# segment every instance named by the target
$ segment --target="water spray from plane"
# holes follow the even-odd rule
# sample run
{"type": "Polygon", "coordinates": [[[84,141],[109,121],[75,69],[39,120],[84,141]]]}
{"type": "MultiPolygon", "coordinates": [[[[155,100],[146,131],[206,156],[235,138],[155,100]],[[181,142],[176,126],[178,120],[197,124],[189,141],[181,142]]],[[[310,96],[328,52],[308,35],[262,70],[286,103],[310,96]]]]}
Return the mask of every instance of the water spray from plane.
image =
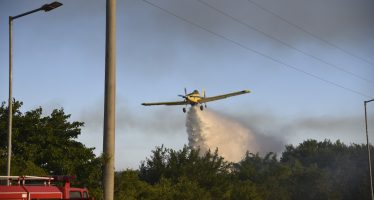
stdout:
{"type": "Polygon", "coordinates": [[[256,139],[256,135],[252,133],[249,129],[234,121],[219,115],[209,110],[200,111],[196,106],[192,106],[187,115],[186,125],[188,134],[189,146],[196,148],[200,148],[201,153],[205,153],[209,150],[214,151],[218,147],[218,153],[226,159],[227,161],[236,162],[240,161],[245,155],[246,151],[257,152],[259,148],[256,139]]]}

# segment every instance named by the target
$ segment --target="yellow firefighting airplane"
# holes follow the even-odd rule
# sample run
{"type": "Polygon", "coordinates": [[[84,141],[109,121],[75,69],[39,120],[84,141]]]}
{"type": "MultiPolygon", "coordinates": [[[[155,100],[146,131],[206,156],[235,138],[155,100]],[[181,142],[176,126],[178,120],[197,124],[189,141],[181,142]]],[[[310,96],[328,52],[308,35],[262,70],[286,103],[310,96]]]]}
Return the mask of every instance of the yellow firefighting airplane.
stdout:
{"type": "MultiPolygon", "coordinates": [[[[249,90],[244,90],[236,92],[220,95],[216,96],[208,97],[205,96],[205,92],[206,91],[202,90],[203,95],[201,97],[200,95],[198,91],[199,90],[195,90],[191,93],[187,94],[187,92],[186,88],[184,89],[185,95],[177,95],[185,99],[183,101],[163,102],[146,103],[142,103],[142,105],[146,106],[161,105],[173,106],[174,105],[188,105],[195,106],[199,104],[200,106],[200,110],[203,110],[203,103],[207,108],[206,103],[208,102],[223,99],[229,97],[243,94],[247,93],[251,93],[250,92],[249,90]]],[[[184,114],[186,111],[186,107],[184,107],[183,110],[184,114]]]]}

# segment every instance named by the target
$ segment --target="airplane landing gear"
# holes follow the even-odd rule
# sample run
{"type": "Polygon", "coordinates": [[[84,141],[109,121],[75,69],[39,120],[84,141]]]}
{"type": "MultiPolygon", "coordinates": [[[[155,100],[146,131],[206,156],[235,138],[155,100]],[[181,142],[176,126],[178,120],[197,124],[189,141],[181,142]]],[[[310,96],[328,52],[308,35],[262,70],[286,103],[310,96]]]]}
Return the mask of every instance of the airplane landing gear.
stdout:
{"type": "Polygon", "coordinates": [[[201,112],[202,111],[203,111],[204,108],[202,104],[200,107],[201,112]]]}
{"type": "Polygon", "coordinates": [[[183,108],[183,112],[186,113],[186,108],[183,108]]]}

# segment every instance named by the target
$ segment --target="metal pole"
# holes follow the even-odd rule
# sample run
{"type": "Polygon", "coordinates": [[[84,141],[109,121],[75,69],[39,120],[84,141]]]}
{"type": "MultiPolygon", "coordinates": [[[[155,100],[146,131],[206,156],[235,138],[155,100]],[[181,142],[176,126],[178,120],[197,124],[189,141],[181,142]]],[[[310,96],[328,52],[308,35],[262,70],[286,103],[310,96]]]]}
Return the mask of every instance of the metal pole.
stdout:
{"type": "MultiPolygon", "coordinates": [[[[13,20],[11,16],[9,16],[9,88],[8,107],[8,152],[7,171],[7,176],[11,176],[11,164],[12,144],[12,120],[13,114],[12,107],[12,98],[13,100],[12,93],[12,83],[13,75],[12,77],[13,72],[13,68],[12,63],[13,65],[12,59],[13,53],[13,39],[12,34],[13,24],[13,20]]],[[[7,180],[7,185],[9,185],[11,181],[7,180]]]]}
{"type": "Polygon", "coordinates": [[[103,182],[104,186],[104,200],[113,200],[114,196],[114,180],[115,138],[115,108],[116,86],[116,67],[115,63],[116,45],[116,0],[107,0],[106,5],[106,42],[105,65],[105,81],[104,124],[103,152],[105,157],[103,182]]]}
{"type": "Polygon", "coordinates": [[[370,187],[371,199],[374,200],[373,189],[372,171],[371,162],[370,148],[369,143],[368,131],[367,118],[367,108],[366,104],[372,101],[374,101],[374,99],[368,101],[364,101],[365,118],[366,137],[367,143],[368,159],[369,170],[370,182],[370,187]]]}
{"type": "Polygon", "coordinates": [[[34,13],[42,10],[42,8],[37,8],[39,9],[35,9],[21,14],[16,16],[13,16],[12,19],[20,18],[21,17],[34,13]]]}
{"type": "MultiPolygon", "coordinates": [[[[10,176],[11,172],[11,166],[12,146],[12,133],[13,105],[12,87],[13,77],[13,32],[13,20],[33,13],[43,10],[47,12],[61,6],[62,4],[58,2],[54,2],[50,4],[46,4],[39,8],[14,16],[9,16],[9,88],[8,109],[8,151],[7,172],[7,176],[10,176]]],[[[7,183],[9,186],[10,182],[8,179],[7,183]]]]}

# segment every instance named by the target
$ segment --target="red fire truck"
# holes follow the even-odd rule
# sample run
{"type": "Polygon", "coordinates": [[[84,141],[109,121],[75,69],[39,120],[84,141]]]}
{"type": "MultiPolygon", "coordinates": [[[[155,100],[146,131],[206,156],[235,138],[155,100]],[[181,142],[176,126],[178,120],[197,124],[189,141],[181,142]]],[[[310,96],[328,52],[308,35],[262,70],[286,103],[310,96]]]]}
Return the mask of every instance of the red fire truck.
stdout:
{"type": "Polygon", "coordinates": [[[93,198],[89,196],[88,190],[85,188],[75,188],[70,186],[70,182],[75,177],[63,176],[42,177],[30,176],[0,176],[0,179],[3,183],[6,182],[9,184],[0,185],[0,200],[39,200],[46,199],[50,200],[54,199],[75,200],[93,200],[93,198]],[[57,186],[51,183],[53,181],[57,181],[61,183],[61,186],[57,186]]]}

